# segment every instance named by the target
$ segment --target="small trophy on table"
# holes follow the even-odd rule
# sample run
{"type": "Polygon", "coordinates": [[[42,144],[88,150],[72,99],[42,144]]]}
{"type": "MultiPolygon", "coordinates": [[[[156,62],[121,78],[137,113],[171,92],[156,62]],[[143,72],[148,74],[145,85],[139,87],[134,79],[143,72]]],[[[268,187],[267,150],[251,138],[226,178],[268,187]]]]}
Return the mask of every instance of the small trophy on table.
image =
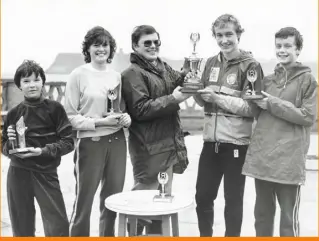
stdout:
{"type": "Polygon", "coordinates": [[[168,193],[166,193],[165,184],[167,184],[167,183],[169,179],[168,174],[165,172],[159,172],[158,177],[158,181],[160,184],[160,190],[159,195],[155,195],[153,199],[154,202],[172,202],[173,198],[173,196],[168,193]]]}
{"type": "Polygon", "coordinates": [[[262,76],[258,76],[258,73],[256,64],[252,64],[248,69],[246,73],[246,77],[247,79],[245,83],[244,82],[243,94],[242,98],[246,100],[256,100],[264,98],[264,97],[261,93],[262,88],[261,77],[262,76]]]}
{"type": "Polygon", "coordinates": [[[197,72],[200,68],[200,63],[201,65],[202,58],[198,57],[197,53],[196,52],[196,47],[197,43],[200,39],[200,34],[198,33],[192,33],[190,37],[190,39],[193,44],[193,51],[191,56],[189,57],[185,57],[185,61],[184,64],[183,69],[190,70],[192,74],[192,76],[183,83],[183,87],[181,90],[182,93],[195,93],[199,90],[204,88],[204,86],[202,82],[200,77],[197,72]]]}
{"type": "Polygon", "coordinates": [[[21,153],[25,153],[29,151],[29,148],[26,147],[25,134],[25,132],[27,128],[25,125],[23,116],[21,116],[19,120],[17,122],[15,126],[15,129],[17,138],[15,141],[11,141],[11,143],[12,149],[9,150],[9,154],[21,153]]]}

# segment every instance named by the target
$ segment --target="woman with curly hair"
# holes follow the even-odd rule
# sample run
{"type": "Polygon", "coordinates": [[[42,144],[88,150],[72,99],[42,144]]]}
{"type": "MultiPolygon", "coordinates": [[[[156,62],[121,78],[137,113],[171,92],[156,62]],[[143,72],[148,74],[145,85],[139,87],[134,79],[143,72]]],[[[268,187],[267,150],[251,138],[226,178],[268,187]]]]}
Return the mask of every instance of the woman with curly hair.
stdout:
{"type": "Polygon", "coordinates": [[[84,56],[86,64],[78,67],[71,73],[66,86],[65,97],[65,108],[76,135],[76,144],[74,157],[75,167],[74,173],[76,180],[76,197],[70,222],[70,236],[89,236],[90,232],[90,216],[95,193],[101,181],[100,202],[100,215],[99,236],[114,236],[114,224],[116,217],[116,213],[107,209],[104,204],[105,199],[109,196],[122,191],[124,185],[126,166],[126,140],[124,134],[123,127],[128,127],[131,122],[130,116],[126,113],[118,114],[107,114],[109,109],[108,94],[109,90],[114,90],[118,93],[117,97],[114,101],[114,108],[116,112],[124,111],[124,104],[121,97],[121,77],[119,73],[111,69],[109,65],[112,61],[116,48],[116,42],[110,33],[102,27],[97,26],[88,31],[84,39],[82,46],[82,52],[84,56]]]}

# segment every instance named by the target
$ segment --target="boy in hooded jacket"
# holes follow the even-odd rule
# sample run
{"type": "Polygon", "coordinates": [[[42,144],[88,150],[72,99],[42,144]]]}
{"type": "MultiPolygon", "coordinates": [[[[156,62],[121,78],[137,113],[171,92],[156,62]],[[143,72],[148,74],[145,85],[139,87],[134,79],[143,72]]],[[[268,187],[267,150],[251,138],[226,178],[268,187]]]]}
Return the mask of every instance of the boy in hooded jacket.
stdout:
{"type": "Polygon", "coordinates": [[[265,77],[263,81],[265,98],[255,101],[257,122],[246,157],[242,173],[255,179],[256,199],[254,212],[256,236],[273,236],[275,211],[277,198],[281,209],[280,228],[280,236],[299,236],[299,223],[298,216],[300,200],[300,186],[305,183],[305,163],[310,141],[310,132],[317,116],[317,81],[311,73],[310,68],[299,63],[297,59],[303,46],[303,39],[298,30],[292,27],[287,27],[279,30],[275,35],[275,42],[276,56],[279,62],[276,66],[273,74],[265,77]]]}

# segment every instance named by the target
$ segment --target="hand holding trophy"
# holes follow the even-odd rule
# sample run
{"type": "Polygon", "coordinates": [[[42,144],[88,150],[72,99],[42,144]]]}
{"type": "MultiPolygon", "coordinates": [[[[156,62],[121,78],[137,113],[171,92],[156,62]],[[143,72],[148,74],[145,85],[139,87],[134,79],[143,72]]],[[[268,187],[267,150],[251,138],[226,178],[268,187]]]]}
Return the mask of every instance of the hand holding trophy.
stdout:
{"type": "Polygon", "coordinates": [[[264,97],[261,93],[262,88],[261,83],[261,76],[258,76],[258,73],[256,64],[251,64],[253,65],[249,67],[246,73],[246,77],[247,81],[245,82],[243,91],[244,91],[243,95],[243,99],[248,100],[256,100],[264,98],[264,97]]]}
{"type": "Polygon", "coordinates": [[[191,56],[189,57],[185,57],[185,61],[184,64],[183,69],[190,70],[191,74],[191,77],[186,80],[183,84],[183,88],[181,90],[182,93],[196,93],[198,89],[199,90],[204,88],[203,83],[201,83],[201,79],[198,75],[198,73],[202,59],[197,56],[196,49],[197,42],[200,40],[200,34],[198,33],[192,33],[190,37],[190,39],[193,44],[193,51],[191,56]]]}
{"type": "Polygon", "coordinates": [[[173,198],[173,196],[168,193],[166,193],[165,184],[167,184],[167,183],[169,179],[168,174],[165,172],[159,172],[158,177],[158,181],[160,185],[160,191],[159,195],[155,195],[153,199],[154,202],[172,202],[173,198]]]}

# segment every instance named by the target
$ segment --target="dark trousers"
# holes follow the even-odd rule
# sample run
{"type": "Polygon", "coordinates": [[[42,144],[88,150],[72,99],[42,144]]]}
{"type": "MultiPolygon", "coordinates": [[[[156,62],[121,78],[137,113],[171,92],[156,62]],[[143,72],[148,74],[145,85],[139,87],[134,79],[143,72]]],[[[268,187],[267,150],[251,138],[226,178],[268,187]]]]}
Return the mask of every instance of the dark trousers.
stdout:
{"type": "Polygon", "coordinates": [[[225,232],[225,236],[240,236],[242,222],[243,208],[243,200],[245,181],[245,176],[241,174],[242,169],[248,145],[237,145],[226,143],[219,143],[205,142],[200,156],[196,188],[196,195],[195,197],[197,205],[196,209],[200,234],[200,236],[212,236],[213,232],[214,214],[214,200],[216,199],[222,178],[224,178],[224,191],[225,205],[224,214],[226,230],[225,232]]]}
{"type": "Polygon", "coordinates": [[[116,213],[106,208],[104,202],[107,197],[116,193],[122,192],[124,184],[126,168],[126,142],[123,129],[110,135],[97,138],[86,138],[78,139],[76,143],[75,153],[74,157],[75,163],[76,193],[76,199],[74,203],[70,224],[70,236],[90,236],[90,219],[93,201],[97,189],[101,181],[100,202],[100,211],[99,236],[114,236],[114,226],[116,217],[116,213]]]}
{"type": "Polygon", "coordinates": [[[262,180],[255,178],[256,200],[254,213],[255,217],[255,222],[256,236],[273,236],[274,228],[274,220],[276,208],[276,196],[280,206],[281,211],[280,222],[280,236],[297,237],[299,236],[299,216],[300,194],[300,185],[293,185],[276,183],[262,180]]]}
{"type": "Polygon", "coordinates": [[[69,236],[68,226],[69,225],[64,202],[60,187],[57,173],[44,173],[36,172],[16,167],[10,166],[8,171],[7,180],[7,190],[8,206],[12,228],[13,236],[35,236],[35,213],[34,198],[36,198],[40,208],[42,217],[45,236],[69,236]]]}

